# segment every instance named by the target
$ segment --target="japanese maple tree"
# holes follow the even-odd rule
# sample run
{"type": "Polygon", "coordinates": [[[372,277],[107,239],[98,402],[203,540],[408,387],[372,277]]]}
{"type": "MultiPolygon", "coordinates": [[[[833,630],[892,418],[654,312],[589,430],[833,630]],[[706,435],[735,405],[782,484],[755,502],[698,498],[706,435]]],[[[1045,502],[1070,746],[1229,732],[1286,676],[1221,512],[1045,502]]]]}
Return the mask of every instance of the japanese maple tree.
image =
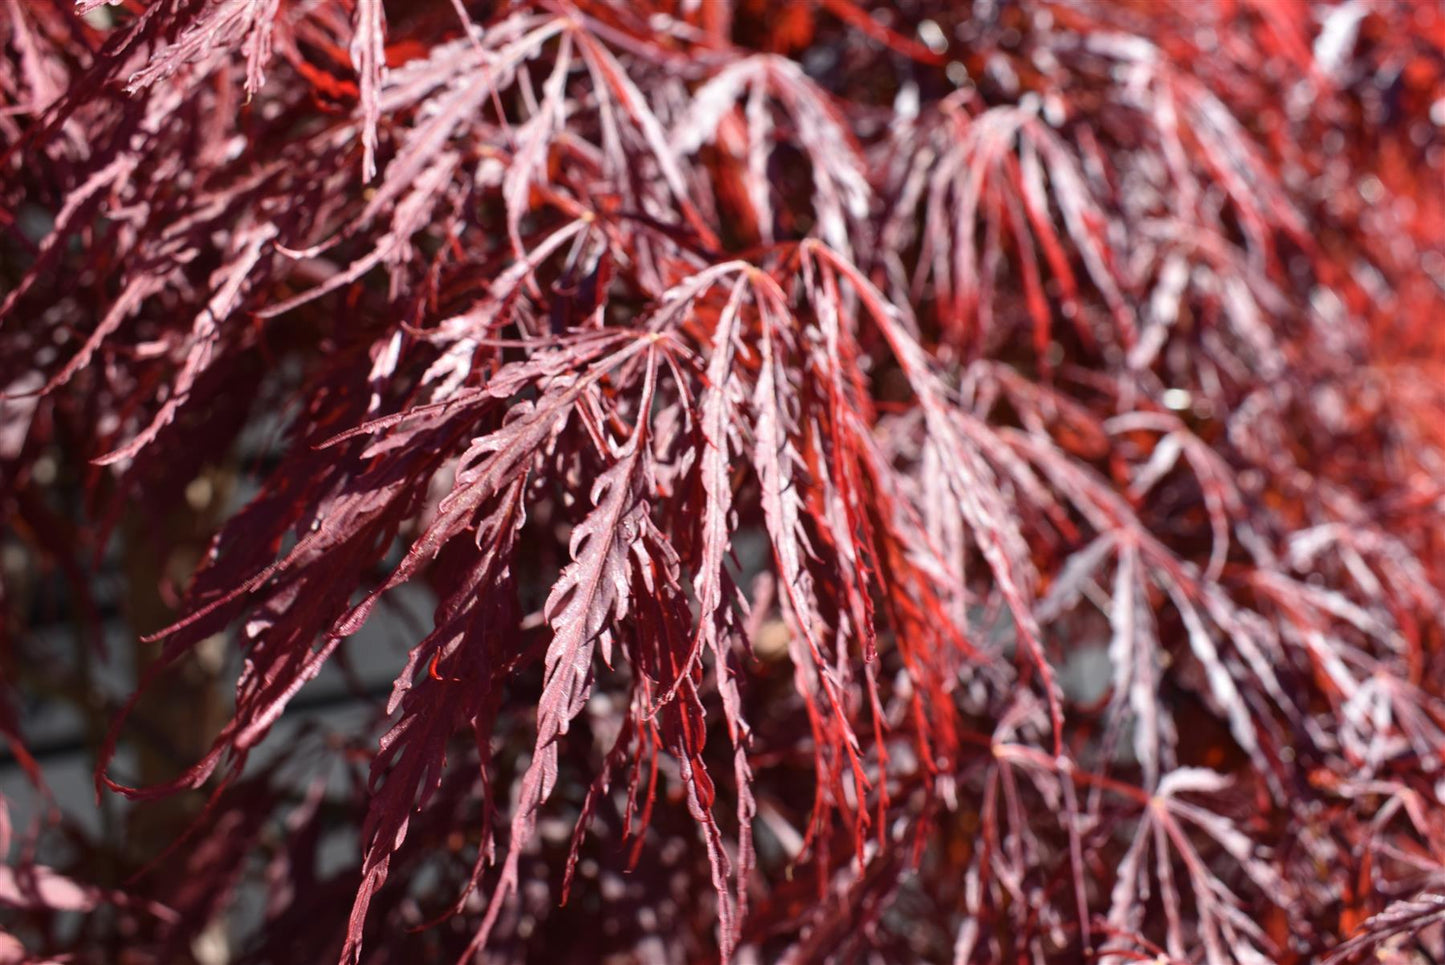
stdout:
{"type": "Polygon", "coordinates": [[[0,4],[0,482],[7,551],[0,734],[45,794],[16,706],[48,665],[28,594],[53,575],[100,660],[95,574],[108,553],[163,561],[121,573],[161,616],[130,621],[151,659],[123,706],[91,703],[97,793],[177,817],[126,847],[83,830],[52,797],[42,822],[14,836],[0,797],[0,962],[1193,962],[1436,961],[1445,946],[1445,114],[1445,13],[1437,3],[1384,0],[898,0],[30,0],[0,4]],[[364,723],[265,744],[289,704],[410,586],[434,600],[387,697],[366,696],[364,723]],[[213,729],[170,735],[194,757],[162,780],[117,753],[167,737],[145,703],[189,701],[211,683],[179,669],[220,658],[233,696],[213,729]],[[248,888],[265,904],[218,945],[248,888]]]}

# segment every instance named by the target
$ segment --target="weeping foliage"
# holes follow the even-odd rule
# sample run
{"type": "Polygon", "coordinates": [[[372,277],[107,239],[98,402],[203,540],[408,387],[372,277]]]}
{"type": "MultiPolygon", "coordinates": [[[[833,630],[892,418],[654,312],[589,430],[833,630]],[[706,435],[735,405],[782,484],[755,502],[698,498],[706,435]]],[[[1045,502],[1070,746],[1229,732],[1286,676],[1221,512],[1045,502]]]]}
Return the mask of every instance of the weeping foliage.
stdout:
{"type": "MultiPolygon", "coordinates": [[[[254,878],[271,898],[234,961],[861,961],[1346,962],[1440,946],[1445,867],[1440,768],[1445,736],[1445,345],[1433,323],[1445,309],[1445,16],[1430,3],[1183,2],[707,3],[222,0],[37,0],[0,5],[0,484],[8,544],[69,580],[78,601],[122,520],[164,521],[199,474],[221,468],[252,482],[182,587],[155,661],[97,749],[96,790],[144,801],[200,789],[209,803],[149,870],[88,861],[85,834],[69,826],[73,868],[19,859],[0,870],[0,957],[186,961],[254,878]],[[254,755],[295,698],[405,584],[435,597],[390,692],[360,733],[310,737],[259,764],[254,755]],[[205,753],[169,783],[136,787],[116,760],[135,704],[216,633],[240,659],[229,718],[205,753]],[[357,844],[351,865],[321,869],[322,840],[340,831],[357,844]]],[[[13,704],[36,653],[20,600],[8,592],[0,732],[39,785],[13,704]]]]}

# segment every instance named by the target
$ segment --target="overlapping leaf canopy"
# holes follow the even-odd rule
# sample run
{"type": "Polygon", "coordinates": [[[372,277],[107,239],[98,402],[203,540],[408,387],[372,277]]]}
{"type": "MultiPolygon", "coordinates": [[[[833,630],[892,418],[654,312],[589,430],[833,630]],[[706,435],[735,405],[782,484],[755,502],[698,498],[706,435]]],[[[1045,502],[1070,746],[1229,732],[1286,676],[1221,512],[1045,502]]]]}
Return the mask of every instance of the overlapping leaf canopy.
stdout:
{"type": "Polygon", "coordinates": [[[981,2],[970,4],[514,3],[262,0],[42,1],[0,7],[2,495],[17,538],[79,573],[122,518],[162,519],[201,468],[230,464],[247,427],[278,421],[283,440],[194,573],[151,678],[220,631],[244,654],[231,717],[209,752],[170,786],[130,788],[111,769],[124,712],[101,753],[99,787],[143,799],[203,787],[215,802],[190,832],[205,900],[118,904],[164,957],[214,921],[254,847],[269,847],[271,907],[246,953],[258,961],[465,959],[667,961],[1041,960],[1305,961],[1375,914],[1345,956],[1405,920],[1436,918],[1445,865],[1435,799],[1445,721],[1445,467],[1437,317],[1444,301],[1445,16],[1427,4],[981,2]],[[355,792],[292,799],[272,770],[245,766],[292,699],[404,583],[424,583],[437,597],[372,735],[339,761],[355,792]],[[64,536],[37,464],[60,458],[85,498],[86,520],[64,536]],[[326,829],[356,825],[359,866],[322,877],[314,848],[326,829]],[[222,847],[229,815],[273,814],[284,832],[222,847]]]}

